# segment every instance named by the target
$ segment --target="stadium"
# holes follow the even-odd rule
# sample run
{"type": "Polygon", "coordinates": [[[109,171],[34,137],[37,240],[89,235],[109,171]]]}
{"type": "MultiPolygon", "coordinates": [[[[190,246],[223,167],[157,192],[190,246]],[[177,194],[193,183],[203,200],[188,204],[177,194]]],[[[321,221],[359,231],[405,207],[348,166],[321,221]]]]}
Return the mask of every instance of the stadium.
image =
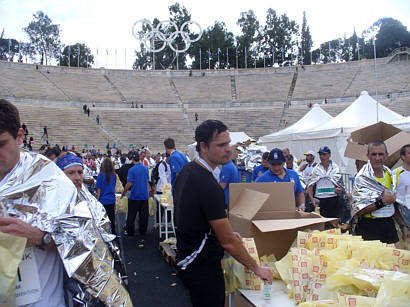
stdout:
{"type": "Polygon", "coordinates": [[[196,124],[194,114],[198,113],[199,122],[210,118],[223,120],[231,131],[242,131],[255,139],[278,130],[282,127],[291,125],[307,113],[311,104],[319,103],[324,110],[334,117],[348,106],[365,90],[380,103],[403,116],[410,116],[409,63],[409,49],[398,49],[389,57],[377,59],[377,84],[374,61],[366,59],[344,63],[269,68],[213,70],[193,71],[192,76],[186,71],[138,71],[47,66],[0,61],[0,96],[15,103],[21,113],[22,120],[29,128],[35,144],[41,144],[40,138],[44,124],[48,127],[50,144],[68,145],[80,150],[87,146],[104,149],[107,143],[115,144],[124,151],[132,147],[147,146],[155,152],[163,150],[162,142],[167,137],[173,137],[181,150],[185,151],[187,145],[193,143],[193,132],[196,124]],[[90,109],[90,116],[84,115],[81,108],[85,103],[90,109]],[[95,121],[97,114],[100,120],[99,124],[95,121]]]}

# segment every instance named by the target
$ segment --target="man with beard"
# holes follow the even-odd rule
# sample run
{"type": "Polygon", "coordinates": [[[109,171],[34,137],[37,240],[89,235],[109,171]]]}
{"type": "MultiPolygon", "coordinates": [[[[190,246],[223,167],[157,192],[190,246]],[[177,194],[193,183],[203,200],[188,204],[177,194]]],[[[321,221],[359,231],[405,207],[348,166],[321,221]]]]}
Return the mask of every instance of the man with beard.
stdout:
{"type": "Polygon", "coordinates": [[[258,266],[254,259],[248,254],[239,237],[233,233],[225,211],[225,199],[223,190],[214,175],[214,170],[218,165],[227,163],[231,157],[230,137],[227,128],[222,122],[215,120],[207,120],[198,126],[195,131],[196,149],[200,155],[198,159],[185,165],[176,178],[174,188],[175,221],[177,241],[176,264],[179,275],[184,285],[188,288],[193,306],[224,306],[225,296],[225,287],[221,261],[225,250],[246,267],[263,279],[271,281],[273,276],[270,269],[258,266]]]}

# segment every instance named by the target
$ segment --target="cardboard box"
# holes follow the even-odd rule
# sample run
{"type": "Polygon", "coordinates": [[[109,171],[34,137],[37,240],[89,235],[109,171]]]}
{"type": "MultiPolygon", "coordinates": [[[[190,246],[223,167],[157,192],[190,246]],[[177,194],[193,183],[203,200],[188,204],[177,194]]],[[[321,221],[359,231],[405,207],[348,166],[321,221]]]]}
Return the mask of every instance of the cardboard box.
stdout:
{"type": "Polygon", "coordinates": [[[244,237],[253,237],[258,251],[259,256],[274,254],[277,259],[281,259],[288,251],[297,236],[297,230],[312,229],[323,230],[325,222],[337,220],[332,218],[324,218],[315,213],[298,212],[295,208],[295,203],[293,183],[236,183],[230,184],[230,194],[229,219],[233,230],[239,233],[244,237]]]}
{"type": "Polygon", "coordinates": [[[385,142],[389,155],[385,163],[389,168],[393,167],[400,157],[399,155],[401,147],[410,143],[410,134],[389,124],[382,122],[378,122],[378,123],[356,130],[352,132],[345,150],[344,156],[358,160],[367,162],[367,144],[373,141],[379,140],[385,142]]]}

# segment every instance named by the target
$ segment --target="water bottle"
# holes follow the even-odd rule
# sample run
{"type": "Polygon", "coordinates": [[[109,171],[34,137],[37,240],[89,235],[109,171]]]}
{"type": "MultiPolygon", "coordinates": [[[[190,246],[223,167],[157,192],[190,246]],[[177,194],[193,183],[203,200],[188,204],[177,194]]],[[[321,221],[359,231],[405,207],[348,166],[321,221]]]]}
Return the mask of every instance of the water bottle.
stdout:
{"type": "Polygon", "coordinates": [[[270,283],[268,281],[264,281],[263,291],[264,299],[266,300],[270,300],[271,298],[271,291],[272,287],[270,283]]]}

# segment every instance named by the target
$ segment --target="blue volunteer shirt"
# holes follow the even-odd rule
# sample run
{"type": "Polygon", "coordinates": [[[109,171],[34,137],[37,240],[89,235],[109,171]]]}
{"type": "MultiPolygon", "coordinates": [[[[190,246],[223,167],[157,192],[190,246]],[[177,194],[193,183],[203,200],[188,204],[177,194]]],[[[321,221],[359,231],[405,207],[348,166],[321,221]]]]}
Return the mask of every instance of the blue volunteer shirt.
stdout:
{"type": "Polygon", "coordinates": [[[132,183],[130,196],[129,198],[133,200],[147,200],[149,197],[148,187],[149,173],[148,168],[142,164],[139,163],[130,168],[128,174],[127,181],[132,183]]]}
{"type": "Polygon", "coordinates": [[[115,195],[116,177],[113,173],[112,175],[111,173],[110,182],[108,185],[106,177],[107,178],[105,173],[100,173],[97,178],[96,187],[97,189],[101,189],[100,193],[100,197],[99,201],[104,205],[108,205],[115,204],[115,195]]]}
{"type": "Polygon", "coordinates": [[[256,182],[293,182],[294,184],[294,192],[295,196],[300,193],[304,191],[299,178],[298,174],[294,171],[289,169],[285,169],[286,173],[283,179],[279,178],[277,175],[273,174],[271,170],[269,169],[256,179],[256,182]]]}
{"type": "Polygon", "coordinates": [[[253,182],[256,181],[257,177],[259,173],[260,172],[264,173],[264,172],[269,169],[267,167],[266,170],[262,164],[257,166],[256,166],[253,171],[252,174],[252,180],[253,182]]]}
{"type": "Polygon", "coordinates": [[[228,205],[229,199],[229,184],[232,183],[239,183],[240,181],[237,167],[235,165],[232,160],[231,161],[224,165],[223,166],[221,170],[220,177],[220,182],[226,183],[227,185],[225,189],[224,188],[225,200],[225,204],[228,205]]]}
{"type": "Polygon", "coordinates": [[[180,172],[180,171],[185,164],[189,162],[188,161],[185,155],[178,151],[174,151],[170,156],[169,160],[169,164],[171,169],[171,185],[173,186],[175,181],[176,175],[176,173],[180,172]]]}

